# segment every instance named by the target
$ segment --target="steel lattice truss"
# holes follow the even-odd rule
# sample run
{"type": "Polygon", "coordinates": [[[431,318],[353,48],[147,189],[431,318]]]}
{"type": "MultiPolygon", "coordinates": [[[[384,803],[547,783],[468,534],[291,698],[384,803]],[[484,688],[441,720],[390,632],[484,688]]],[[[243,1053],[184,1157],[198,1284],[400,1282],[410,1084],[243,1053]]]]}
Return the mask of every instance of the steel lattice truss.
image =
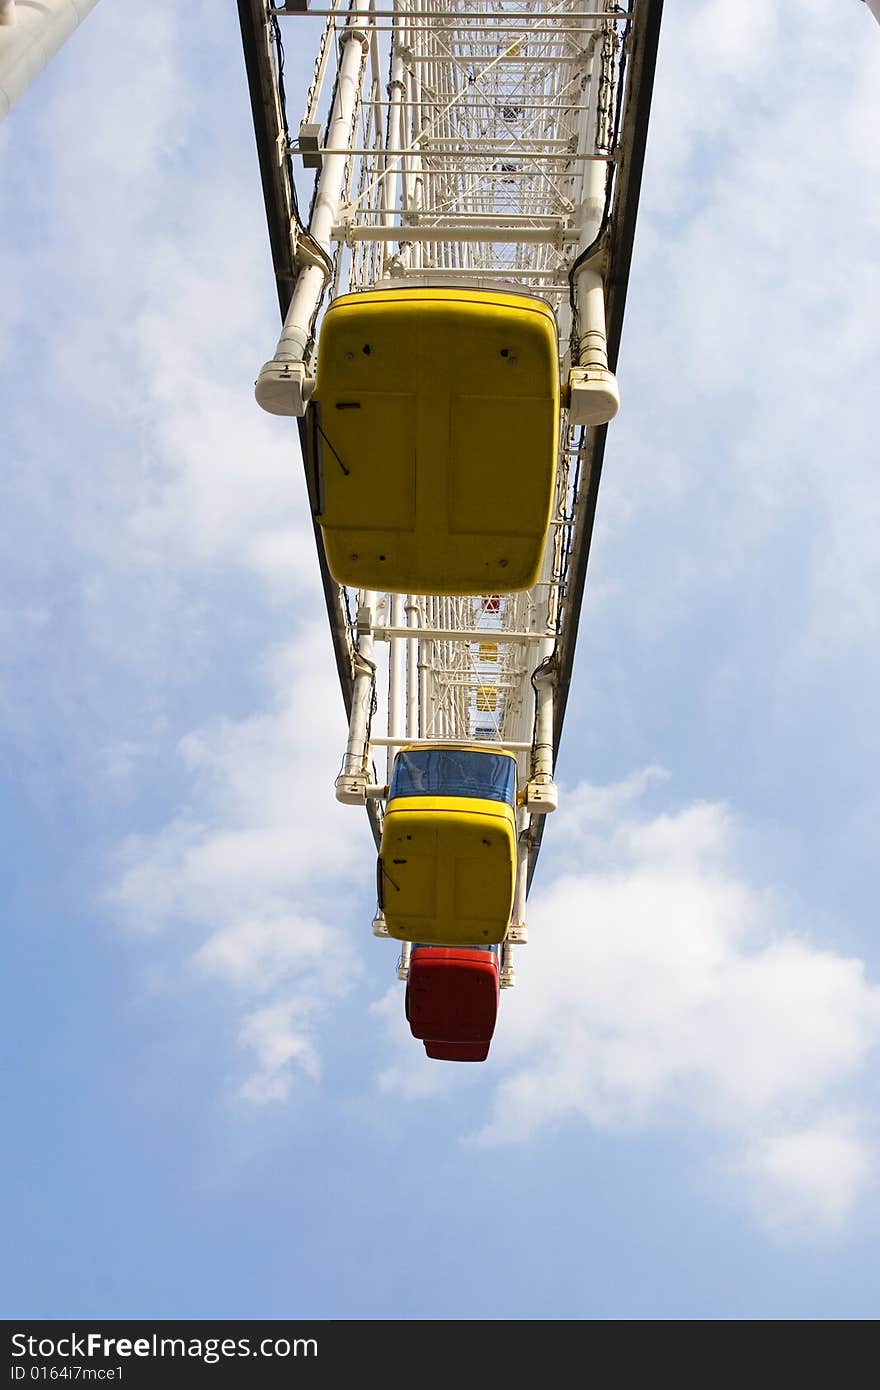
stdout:
{"type": "MultiPolygon", "coordinates": [[[[323,167],[343,157],[342,191],[329,237],[325,296],[320,312],[335,294],[369,288],[384,277],[411,284],[466,283],[488,289],[515,286],[548,298],[559,321],[562,381],[578,345],[571,268],[588,253],[601,268],[606,287],[609,357],[614,366],[630,256],[662,0],[632,0],[624,7],[606,0],[360,1],[305,10],[306,0],[273,7],[262,0],[238,0],[279,298],[284,312],[298,272],[321,252],[310,234],[323,167]],[[284,86],[285,51],[289,84],[292,53],[315,53],[313,78],[299,114],[284,86]],[[341,79],[355,87],[342,129],[337,98],[341,79]],[[359,68],[340,70],[353,30],[358,36],[359,68]],[[310,169],[316,181],[310,212],[304,213],[310,169]]],[[[535,712],[534,673],[551,671],[556,685],[554,744],[558,745],[573,657],[606,428],[572,429],[563,409],[553,519],[539,583],[529,593],[471,598],[381,595],[369,619],[377,678],[370,752],[378,779],[380,751],[414,738],[494,741],[518,752],[523,782],[528,776],[535,712]]],[[[348,705],[365,618],[361,595],[340,590],[327,571],[320,531],[315,531],[342,688],[348,705]]],[[[534,865],[544,820],[522,812],[520,826],[534,865]]],[[[381,821],[381,797],[368,804],[376,829],[381,821]]]]}
{"type": "MultiPolygon", "coordinates": [[[[436,282],[449,275],[477,278],[488,274],[538,289],[560,303],[567,294],[567,273],[580,228],[586,163],[607,161],[614,143],[614,98],[622,36],[630,19],[607,4],[608,19],[598,19],[577,0],[554,4],[446,5],[429,12],[402,4],[390,26],[395,51],[389,84],[370,53],[358,138],[358,170],[353,169],[339,232],[358,246],[351,273],[354,284],[373,283],[388,266],[387,238],[405,242],[392,264],[436,282]],[[390,207],[388,193],[400,165],[400,195],[390,207]]],[[[328,33],[340,26],[339,19],[328,18],[328,33]]]]}

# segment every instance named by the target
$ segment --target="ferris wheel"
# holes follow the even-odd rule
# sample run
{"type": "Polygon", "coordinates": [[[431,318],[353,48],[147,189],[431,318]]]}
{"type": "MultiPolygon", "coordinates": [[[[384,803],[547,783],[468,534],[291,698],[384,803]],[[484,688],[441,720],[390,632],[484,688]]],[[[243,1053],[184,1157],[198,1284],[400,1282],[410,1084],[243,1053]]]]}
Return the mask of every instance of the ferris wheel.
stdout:
{"type": "Polygon", "coordinates": [[[614,374],[633,238],[663,0],[357,0],[238,2],[268,223],[283,323],[280,339],[256,380],[256,400],[272,414],[297,417],[330,627],[349,724],[334,794],[369,814],[378,850],[376,935],[396,938],[411,1030],[431,1057],[480,1061],[488,1054],[500,989],[515,984],[514,950],[527,943],[526,900],[547,817],[558,805],[554,766],[567,700],[607,426],[621,403],[614,374]],[[290,53],[315,55],[307,90],[292,91],[290,53]]]}
{"type": "MultiPolygon", "coordinates": [[[[657,0],[237,0],[282,329],[256,381],[256,401],[272,414],[297,418],[329,625],[349,728],[341,727],[337,800],[367,810],[378,850],[375,934],[396,939],[410,1028],[431,1057],[481,1061],[488,1053],[501,989],[515,984],[514,951],[527,943],[526,899],[548,817],[557,807],[555,766],[571,675],[607,429],[620,405],[615,369],[631,258],[662,7],[657,0]]],[[[0,0],[0,117],[96,1],[46,0],[38,7],[0,0]]]]}

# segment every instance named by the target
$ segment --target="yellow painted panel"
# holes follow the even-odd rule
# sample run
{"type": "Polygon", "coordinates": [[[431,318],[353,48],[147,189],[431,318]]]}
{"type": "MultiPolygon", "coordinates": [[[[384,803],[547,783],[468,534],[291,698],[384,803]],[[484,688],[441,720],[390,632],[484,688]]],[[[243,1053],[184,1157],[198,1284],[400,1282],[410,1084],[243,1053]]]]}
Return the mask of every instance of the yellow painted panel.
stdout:
{"type": "Polygon", "coordinates": [[[351,533],[413,530],[416,518],[415,497],[416,482],[414,460],[411,444],[415,426],[416,399],[414,394],[393,393],[379,394],[362,391],[351,402],[341,401],[321,412],[320,425],[323,432],[323,480],[325,513],[340,514],[348,510],[358,520],[351,533]],[[363,448],[364,439],[376,439],[381,435],[385,442],[386,459],[384,463],[363,448]],[[394,464],[393,475],[388,461],[394,464]]]}
{"type": "Polygon", "coordinates": [[[514,810],[503,803],[464,798],[399,798],[389,803],[384,823],[380,852],[385,919],[392,938],[441,945],[493,944],[505,938],[513,905],[516,848],[514,810]]]}
{"type": "Polygon", "coordinates": [[[381,289],[336,298],[326,313],[320,334],[314,401],[320,413],[321,523],[330,570],[340,583],[399,592],[479,593],[525,589],[536,582],[548,531],[555,475],[559,410],[558,348],[555,321],[548,305],[530,296],[464,289],[381,289]]]}
{"type": "Polygon", "coordinates": [[[535,445],[542,438],[555,440],[554,402],[531,394],[512,399],[499,394],[493,398],[487,395],[460,395],[451,401],[450,428],[449,524],[451,532],[484,537],[497,546],[500,569],[516,563],[515,555],[523,553],[523,547],[510,549],[512,538],[531,541],[532,546],[546,535],[552,499],[547,494],[547,470],[535,465],[535,445]],[[491,435],[486,427],[491,421],[491,435]]]}
{"type": "Polygon", "coordinates": [[[506,904],[510,889],[510,866],[505,857],[481,857],[460,855],[454,860],[453,907],[456,921],[466,920],[472,913],[472,904],[479,901],[496,902],[506,904]]]}

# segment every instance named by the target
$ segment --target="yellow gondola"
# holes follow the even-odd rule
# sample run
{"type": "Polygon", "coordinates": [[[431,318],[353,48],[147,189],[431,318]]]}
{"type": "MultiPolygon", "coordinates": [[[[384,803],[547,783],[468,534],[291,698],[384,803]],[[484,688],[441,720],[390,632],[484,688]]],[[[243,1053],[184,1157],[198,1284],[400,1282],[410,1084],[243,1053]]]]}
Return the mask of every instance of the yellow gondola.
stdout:
{"type": "Polygon", "coordinates": [[[560,396],[557,329],[550,305],[530,295],[461,288],[383,288],[335,298],[325,314],[319,339],[315,392],[307,414],[308,469],[313,509],[323,531],[329,568],[338,583],[381,591],[460,594],[523,590],[537,582],[549,526],[556,466],[560,396]]]}
{"type": "Polygon", "coordinates": [[[395,759],[384,820],[378,865],[379,900],[390,936],[428,945],[496,944],[506,937],[513,905],[516,859],[516,760],[510,752],[449,745],[403,747],[395,759]]]}

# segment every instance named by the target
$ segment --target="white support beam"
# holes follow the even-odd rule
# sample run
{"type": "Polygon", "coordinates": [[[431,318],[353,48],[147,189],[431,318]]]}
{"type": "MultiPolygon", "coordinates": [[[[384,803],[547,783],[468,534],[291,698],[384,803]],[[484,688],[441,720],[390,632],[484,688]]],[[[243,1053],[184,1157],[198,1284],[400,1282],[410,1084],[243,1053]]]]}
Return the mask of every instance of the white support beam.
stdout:
{"type": "Polygon", "coordinates": [[[512,943],[508,937],[501,945],[499,980],[500,988],[504,989],[514,987],[516,983],[516,973],[513,958],[512,943]]]}
{"type": "Polygon", "coordinates": [[[388,743],[386,777],[390,783],[394,758],[398,749],[405,740],[405,698],[406,694],[405,669],[406,645],[403,640],[403,634],[408,635],[408,629],[401,624],[404,614],[404,595],[395,593],[392,597],[392,620],[399,633],[391,639],[389,668],[388,707],[388,733],[393,742],[388,743]]]}
{"type": "Polygon", "coordinates": [[[358,642],[353,658],[354,677],[348,738],[342,770],[335,783],[336,799],[344,804],[365,805],[367,795],[368,777],[369,724],[375,681],[375,668],[372,631],[371,630],[377,596],[372,591],[362,591],[358,619],[358,642]]]}
{"type": "Polygon", "coordinates": [[[331,235],[335,241],[350,244],[365,242],[434,242],[451,239],[457,242],[481,242],[562,246],[565,241],[577,242],[577,231],[568,232],[560,227],[533,228],[518,226],[508,227],[490,224],[463,224],[458,227],[450,226],[412,225],[370,226],[362,224],[341,223],[333,227],[331,235]]]}
{"type": "Polygon", "coordinates": [[[401,944],[401,950],[397,966],[397,975],[399,980],[406,981],[408,978],[412,952],[413,947],[411,942],[404,940],[401,944]]]}
{"type": "MultiPolygon", "coordinates": [[[[584,262],[575,270],[574,285],[577,313],[577,358],[572,364],[569,379],[569,417],[571,425],[593,427],[608,423],[618,412],[620,405],[619,389],[615,375],[609,370],[604,279],[597,254],[588,255],[590,247],[595,246],[601,231],[606,199],[606,171],[598,165],[587,165],[580,211],[581,224],[580,255],[584,262]]],[[[597,102],[603,86],[613,68],[613,35],[605,31],[602,43],[595,47],[592,60],[591,89],[597,102]]],[[[593,114],[598,126],[595,137],[601,149],[603,139],[611,138],[612,131],[603,131],[598,106],[593,114]]]]}
{"type": "MultiPolygon", "coordinates": [[[[388,118],[388,139],[392,146],[403,143],[405,136],[402,123],[402,98],[406,88],[404,64],[398,41],[395,34],[392,58],[391,74],[387,89],[390,103],[388,118]]],[[[382,214],[385,228],[392,228],[398,214],[402,165],[400,155],[392,156],[386,148],[384,159],[385,163],[382,193],[385,209],[382,214]]],[[[334,226],[332,236],[338,241],[337,230],[334,226]]],[[[387,276],[389,272],[383,261],[383,274],[387,276]]],[[[390,240],[399,241],[400,237],[398,232],[390,240]]],[[[383,259],[388,253],[383,251],[383,259]]]]}
{"type": "MultiPolygon", "coordinates": [[[[399,158],[421,154],[465,160],[477,158],[515,158],[533,160],[559,160],[566,164],[595,162],[604,165],[614,162],[612,157],[604,154],[577,154],[569,150],[565,141],[543,141],[538,144],[519,143],[513,144],[509,141],[493,141],[476,138],[464,150],[460,142],[451,144],[431,140],[419,145],[400,148],[389,147],[384,153],[399,158]]],[[[377,151],[362,147],[336,149],[328,146],[318,146],[318,152],[323,155],[343,155],[375,158],[377,151]]]]}
{"type": "MultiPolygon", "coordinates": [[[[470,15],[466,12],[460,15],[436,9],[412,9],[405,12],[407,20],[422,19],[433,21],[443,20],[448,24],[453,14],[458,28],[466,30],[472,25],[482,26],[486,21],[509,23],[516,13],[502,10],[494,11],[483,11],[470,15]]],[[[569,20],[600,20],[604,22],[626,23],[631,17],[630,13],[593,9],[573,12],[561,11],[562,16],[569,20]]],[[[298,15],[306,15],[310,17],[331,17],[339,12],[335,9],[311,7],[305,0],[300,9],[275,8],[273,12],[277,18],[288,18],[298,15]]],[[[372,19],[390,19],[398,17],[398,11],[391,9],[376,9],[371,11],[372,19]]],[[[535,17],[524,11],[524,20],[513,26],[517,32],[522,33],[524,25],[535,17]]]]}
{"type": "MultiPolygon", "coordinates": [[[[504,629],[456,628],[433,628],[421,627],[419,635],[423,641],[463,641],[476,643],[489,642],[514,643],[535,642],[544,640],[546,634],[538,632],[520,631],[512,631],[504,629]]],[[[390,624],[373,627],[373,635],[376,641],[387,641],[393,638],[411,636],[409,629],[405,626],[390,624]]]]}
{"type": "Polygon", "coordinates": [[[533,674],[532,682],[536,690],[534,739],[530,772],[526,792],[526,808],[534,815],[548,814],[558,808],[558,791],[553,778],[553,704],[556,673],[552,663],[554,647],[553,639],[547,639],[542,652],[543,662],[533,674]]]}
{"type": "Polygon", "coordinates": [[[517,857],[514,901],[510,925],[508,931],[508,939],[513,944],[526,944],[528,940],[528,929],[526,919],[526,901],[527,897],[529,856],[530,847],[528,832],[522,829],[517,838],[517,857]]]}
{"type": "MultiPolygon", "coordinates": [[[[323,157],[309,229],[310,242],[326,255],[326,264],[311,251],[308,262],[300,266],[292,297],[273,358],[262,366],[255,388],[257,403],[270,414],[302,417],[313,385],[306,360],[313,324],[330,275],[331,231],[339,216],[347,158],[345,152],[323,157]]],[[[365,56],[369,45],[366,27],[367,14],[352,13],[348,26],[340,35],[341,57],[328,137],[329,145],[347,148],[360,98],[365,56]]]]}
{"type": "MultiPolygon", "coordinates": [[[[458,745],[496,750],[501,749],[512,752],[525,752],[531,750],[532,744],[526,741],[513,741],[505,739],[489,740],[466,737],[456,737],[439,734],[433,737],[407,737],[404,742],[408,746],[434,746],[438,744],[451,743],[458,745]]],[[[382,735],[371,735],[370,746],[384,747],[399,746],[401,742],[400,738],[382,735]]],[[[361,797],[359,805],[363,801],[361,797]]]]}
{"type": "MultiPolygon", "coordinates": [[[[407,642],[406,674],[407,678],[407,708],[406,723],[407,741],[418,737],[420,733],[419,644],[419,637],[412,637],[407,642]]],[[[420,625],[420,618],[418,606],[414,596],[409,596],[405,608],[406,615],[408,619],[408,630],[414,633],[418,632],[420,625]]]]}

